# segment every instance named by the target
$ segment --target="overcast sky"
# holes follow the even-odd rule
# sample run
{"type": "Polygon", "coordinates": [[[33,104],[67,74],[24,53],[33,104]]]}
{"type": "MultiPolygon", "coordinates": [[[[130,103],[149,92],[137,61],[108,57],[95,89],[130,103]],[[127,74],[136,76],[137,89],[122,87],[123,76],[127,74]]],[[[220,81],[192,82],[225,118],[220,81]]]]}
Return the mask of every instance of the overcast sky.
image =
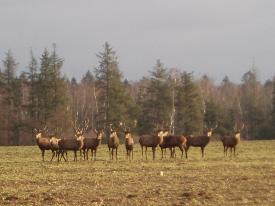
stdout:
{"type": "Polygon", "coordinates": [[[159,58],[169,68],[176,68],[194,73],[197,78],[206,73],[218,84],[226,74],[232,81],[239,82],[243,74],[250,69],[254,60],[261,82],[275,76],[275,0],[269,0],[143,0],[41,0],[0,0],[0,58],[3,59],[7,50],[11,49],[18,62],[20,70],[26,69],[29,59],[30,48],[32,48],[36,56],[40,56],[44,48],[51,48],[52,43],[56,43],[58,52],[65,60],[63,71],[69,78],[73,76],[80,78],[88,69],[92,71],[97,64],[96,53],[102,50],[103,42],[108,41],[117,53],[121,69],[125,77],[133,81],[147,75],[159,58]]]}

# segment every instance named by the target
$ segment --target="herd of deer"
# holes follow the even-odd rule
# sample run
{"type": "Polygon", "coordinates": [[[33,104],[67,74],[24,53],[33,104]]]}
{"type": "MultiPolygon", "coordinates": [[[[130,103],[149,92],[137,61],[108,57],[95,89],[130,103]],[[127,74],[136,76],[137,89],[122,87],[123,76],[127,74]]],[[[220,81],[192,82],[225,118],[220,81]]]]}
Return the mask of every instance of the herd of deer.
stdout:
{"type": "MultiPolygon", "coordinates": [[[[86,124],[82,129],[74,127],[75,137],[67,138],[58,138],[54,136],[48,137],[42,135],[42,130],[34,129],[37,143],[42,153],[42,160],[44,161],[45,150],[52,150],[52,155],[51,162],[56,156],[59,162],[62,158],[66,161],[68,160],[67,151],[74,151],[74,161],[77,161],[77,151],[79,151],[84,160],[88,160],[89,149],[91,152],[91,159],[96,161],[96,153],[104,134],[103,130],[94,130],[95,134],[91,137],[84,136],[84,134],[87,130],[89,124],[86,124]]],[[[147,161],[147,148],[151,146],[154,160],[155,158],[155,152],[157,147],[159,146],[161,150],[161,159],[163,159],[163,155],[167,148],[170,150],[170,158],[176,158],[175,148],[178,147],[181,152],[181,157],[183,157],[183,152],[185,152],[185,157],[188,158],[187,154],[190,147],[200,147],[202,156],[204,158],[204,150],[211,138],[212,132],[215,128],[209,128],[204,131],[203,135],[197,136],[178,136],[169,134],[168,130],[159,130],[155,135],[140,135],[139,141],[142,152],[142,160],[145,148],[145,157],[147,161]]],[[[236,146],[240,141],[240,133],[244,126],[243,124],[240,128],[235,127],[234,135],[222,136],[221,139],[224,149],[224,155],[227,156],[227,151],[230,147],[231,155],[233,150],[235,156],[236,146]]],[[[115,158],[117,161],[117,153],[120,142],[116,130],[111,129],[107,144],[109,151],[109,158],[113,160],[115,154],[115,158]]],[[[125,137],[126,159],[133,159],[133,155],[134,139],[130,131],[125,131],[124,139],[125,137]]]]}

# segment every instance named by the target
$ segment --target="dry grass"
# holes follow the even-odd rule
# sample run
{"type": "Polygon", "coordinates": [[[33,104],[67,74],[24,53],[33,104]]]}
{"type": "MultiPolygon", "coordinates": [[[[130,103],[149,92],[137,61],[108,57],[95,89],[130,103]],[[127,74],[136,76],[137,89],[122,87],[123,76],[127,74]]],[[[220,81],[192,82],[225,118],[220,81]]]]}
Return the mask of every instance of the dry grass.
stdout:
{"type": "Polygon", "coordinates": [[[141,161],[140,146],[135,144],[134,161],[126,161],[124,145],[119,147],[119,161],[109,161],[107,145],[100,145],[97,162],[85,161],[72,162],[73,154],[69,154],[70,162],[49,162],[51,155],[49,151],[46,157],[47,161],[42,163],[40,151],[37,147],[0,147],[0,205],[275,205],[275,141],[252,141],[250,142],[241,142],[237,149],[238,156],[224,158],[221,142],[212,142],[205,148],[206,157],[201,160],[199,148],[190,148],[189,160],[181,159],[172,160],[170,159],[160,160],[160,151],[157,151],[157,161],[152,161],[150,151],[148,161],[141,161]],[[159,175],[162,170],[163,176],[159,175]]]}

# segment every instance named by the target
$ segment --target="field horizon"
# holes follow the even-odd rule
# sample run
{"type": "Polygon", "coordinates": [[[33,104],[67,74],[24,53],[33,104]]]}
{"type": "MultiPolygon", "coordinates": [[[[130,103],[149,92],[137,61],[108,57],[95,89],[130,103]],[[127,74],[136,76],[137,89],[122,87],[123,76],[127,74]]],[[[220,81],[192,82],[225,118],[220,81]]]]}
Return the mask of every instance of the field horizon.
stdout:
{"type": "Polygon", "coordinates": [[[180,158],[180,153],[177,149],[177,159],[170,159],[168,150],[166,159],[160,160],[161,149],[157,149],[156,161],[152,161],[152,152],[148,148],[148,160],[142,160],[140,147],[137,143],[134,148],[134,161],[127,160],[124,145],[119,145],[118,156],[118,161],[109,161],[107,145],[101,145],[98,151],[97,161],[89,161],[79,160],[79,152],[77,162],[73,162],[73,153],[69,151],[69,162],[59,162],[55,159],[50,163],[51,152],[46,150],[45,163],[41,159],[41,152],[37,146],[0,147],[0,205],[275,205],[275,140],[256,140],[254,141],[242,141],[237,147],[237,156],[224,157],[222,144],[218,141],[213,141],[205,148],[205,158],[201,159],[200,148],[190,148],[188,160],[180,158]]]}

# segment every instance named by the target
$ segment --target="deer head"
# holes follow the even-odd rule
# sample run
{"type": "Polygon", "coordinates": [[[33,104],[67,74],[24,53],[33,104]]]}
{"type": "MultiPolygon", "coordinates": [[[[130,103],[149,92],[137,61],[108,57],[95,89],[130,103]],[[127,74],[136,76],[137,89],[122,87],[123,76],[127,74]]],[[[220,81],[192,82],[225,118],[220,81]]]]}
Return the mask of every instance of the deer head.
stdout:
{"type": "Polygon", "coordinates": [[[104,130],[102,129],[98,131],[95,129],[95,131],[97,135],[97,139],[102,139],[104,135],[104,130]]]}
{"type": "Polygon", "coordinates": [[[117,134],[115,130],[111,130],[110,135],[110,139],[115,138],[117,138],[117,134]]]}
{"type": "Polygon", "coordinates": [[[204,131],[204,134],[209,137],[213,136],[212,135],[213,130],[215,130],[218,126],[218,124],[217,121],[214,127],[206,127],[204,131]]]}
{"type": "Polygon", "coordinates": [[[74,131],[76,137],[84,136],[82,135],[86,132],[87,132],[89,125],[89,120],[87,119],[81,124],[80,125],[76,119],[73,123],[72,122],[74,131]]]}

